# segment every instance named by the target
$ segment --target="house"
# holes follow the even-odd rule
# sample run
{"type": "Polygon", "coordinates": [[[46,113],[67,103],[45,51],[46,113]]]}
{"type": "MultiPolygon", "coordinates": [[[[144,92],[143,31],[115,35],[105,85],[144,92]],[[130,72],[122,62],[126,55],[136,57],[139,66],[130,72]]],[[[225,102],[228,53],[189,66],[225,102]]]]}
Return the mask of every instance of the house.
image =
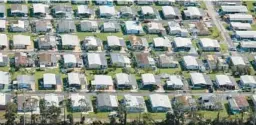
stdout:
{"type": "Polygon", "coordinates": [[[80,1],[75,0],[71,0],[71,3],[74,4],[89,4],[90,2],[90,0],[78,0],[80,1]]]}
{"type": "Polygon", "coordinates": [[[200,46],[203,51],[220,51],[221,48],[219,43],[218,40],[213,39],[209,38],[200,38],[199,43],[200,46]]]}
{"type": "Polygon", "coordinates": [[[41,17],[45,17],[48,12],[49,14],[49,9],[48,11],[49,7],[48,5],[39,3],[40,4],[33,4],[33,15],[36,16],[41,17]]]}
{"type": "Polygon", "coordinates": [[[131,44],[130,49],[131,49],[135,51],[139,51],[143,50],[148,49],[149,46],[148,43],[147,39],[142,37],[134,36],[129,36],[130,46],[131,44]]]}
{"type": "Polygon", "coordinates": [[[119,32],[120,30],[119,24],[116,22],[104,22],[102,26],[101,27],[101,31],[104,32],[119,32]]]}
{"type": "Polygon", "coordinates": [[[6,72],[0,71],[0,79],[1,77],[0,82],[0,89],[4,89],[7,85],[7,87],[10,85],[11,81],[11,74],[10,76],[9,72],[6,72]]]}
{"type": "Polygon", "coordinates": [[[43,88],[46,89],[61,89],[62,85],[61,77],[58,75],[50,73],[46,73],[44,74],[43,75],[43,88]]]}
{"type": "Polygon", "coordinates": [[[117,50],[121,50],[121,49],[126,47],[126,44],[124,39],[116,36],[107,36],[107,41],[109,49],[117,50]]]}
{"type": "Polygon", "coordinates": [[[178,8],[170,6],[163,6],[162,9],[162,13],[164,18],[167,19],[179,19],[181,16],[181,14],[178,8]]]}
{"type": "Polygon", "coordinates": [[[82,40],[82,45],[83,49],[88,50],[86,51],[93,50],[99,50],[99,51],[103,50],[103,43],[101,39],[100,41],[100,39],[93,36],[89,36],[85,38],[83,42],[82,40]]]}
{"type": "Polygon", "coordinates": [[[165,68],[174,68],[178,67],[179,64],[178,61],[175,60],[173,56],[169,56],[165,54],[160,54],[162,55],[159,55],[158,63],[158,67],[165,68]]]}
{"type": "Polygon", "coordinates": [[[204,88],[210,88],[212,86],[212,82],[210,78],[210,77],[205,74],[201,73],[199,73],[193,72],[195,73],[190,73],[190,82],[193,88],[201,88],[199,89],[204,88]]]}
{"type": "Polygon", "coordinates": [[[135,57],[135,60],[138,68],[146,68],[146,67],[150,68],[155,67],[156,64],[154,59],[151,57],[149,53],[134,53],[135,57]]]}
{"type": "Polygon", "coordinates": [[[83,67],[83,61],[81,57],[79,56],[81,55],[68,54],[64,54],[63,57],[63,66],[66,68],[79,68],[83,67]]]}
{"type": "MultiPolygon", "coordinates": [[[[23,0],[8,0],[7,3],[25,3],[27,1],[23,0]]],[[[4,2],[3,0],[2,2],[4,2]]]]}
{"type": "Polygon", "coordinates": [[[80,41],[77,35],[65,34],[63,35],[61,35],[61,41],[63,50],[64,49],[75,49],[75,47],[78,47],[80,43],[80,41]]]}
{"type": "Polygon", "coordinates": [[[239,40],[256,40],[256,34],[255,36],[256,32],[256,31],[235,31],[235,37],[239,40]]]}
{"type": "Polygon", "coordinates": [[[232,114],[237,114],[243,112],[248,111],[250,106],[245,96],[240,95],[238,96],[233,97],[228,100],[228,105],[230,110],[232,114]]]}
{"type": "Polygon", "coordinates": [[[167,50],[171,48],[171,43],[167,37],[163,38],[164,37],[156,37],[158,38],[153,38],[154,49],[157,50],[167,50]]]}
{"type": "Polygon", "coordinates": [[[175,4],[175,0],[156,0],[156,3],[159,5],[174,5],[175,4]]]}
{"type": "Polygon", "coordinates": [[[52,25],[50,21],[48,20],[39,20],[35,22],[34,25],[34,31],[38,33],[41,32],[47,32],[51,30],[52,29],[52,25]]]}
{"type": "Polygon", "coordinates": [[[23,89],[35,91],[36,87],[35,84],[35,80],[34,76],[30,75],[18,75],[17,78],[17,89],[23,89]]]}
{"type": "Polygon", "coordinates": [[[215,83],[218,88],[223,89],[231,89],[232,90],[236,88],[236,83],[235,79],[231,76],[223,75],[216,75],[216,82],[215,83]]]}
{"type": "Polygon", "coordinates": [[[7,104],[12,101],[12,95],[9,93],[0,93],[0,110],[6,110],[7,104]]]}
{"type": "Polygon", "coordinates": [[[207,36],[211,34],[211,33],[208,28],[206,24],[203,22],[195,22],[197,23],[190,25],[192,26],[191,31],[193,35],[203,36],[207,36]]]}
{"type": "Polygon", "coordinates": [[[127,18],[131,18],[135,17],[136,14],[135,14],[134,10],[131,9],[133,8],[126,6],[120,8],[120,13],[121,17],[127,19],[127,18]]]}
{"type": "Polygon", "coordinates": [[[117,73],[115,76],[115,82],[118,89],[137,89],[137,82],[135,76],[131,74],[121,73],[117,73]]]}
{"type": "Polygon", "coordinates": [[[83,85],[84,86],[85,86],[87,82],[87,81],[86,77],[82,74],[77,73],[73,72],[67,74],[68,76],[68,84],[70,88],[73,87],[71,88],[81,89],[83,85]]]}
{"type": "Polygon", "coordinates": [[[80,23],[80,30],[84,32],[94,32],[98,30],[98,23],[96,21],[82,20],[80,23]]]}
{"type": "Polygon", "coordinates": [[[116,11],[114,6],[99,6],[99,12],[100,16],[99,14],[100,17],[109,18],[116,16],[116,11]]]}
{"type": "Polygon", "coordinates": [[[107,62],[105,55],[105,53],[87,53],[87,67],[90,69],[103,69],[108,67],[107,62]]]}
{"type": "Polygon", "coordinates": [[[256,88],[256,80],[255,76],[249,75],[244,75],[240,76],[240,84],[242,88],[256,88]]]}
{"type": "Polygon", "coordinates": [[[188,8],[183,11],[185,18],[185,19],[194,20],[202,19],[204,16],[204,12],[201,8],[195,7],[186,7],[188,8]]]}
{"type": "Polygon", "coordinates": [[[16,49],[27,49],[29,45],[30,47],[32,43],[31,44],[30,36],[20,35],[13,35],[13,48],[16,49]]]}
{"type": "Polygon", "coordinates": [[[141,23],[136,21],[127,21],[126,20],[125,25],[126,34],[140,34],[144,33],[141,23]]]}
{"type": "Polygon", "coordinates": [[[162,23],[152,22],[148,23],[147,24],[147,32],[151,34],[165,34],[166,32],[164,26],[163,27],[162,23]]]}
{"type": "Polygon", "coordinates": [[[98,5],[113,5],[114,4],[114,0],[95,0],[95,3],[98,5]]]}
{"type": "Polygon", "coordinates": [[[196,0],[176,0],[176,3],[182,6],[199,6],[200,4],[200,2],[196,0]]]}
{"type": "Polygon", "coordinates": [[[73,10],[71,5],[63,4],[58,4],[54,6],[53,9],[53,16],[57,18],[72,18],[73,10]]]}
{"type": "Polygon", "coordinates": [[[237,22],[252,23],[253,21],[253,16],[249,14],[242,14],[236,13],[238,14],[228,14],[228,20],[231,22],[237,22]]]}
{"type": "Polygon", "coordinates": [[[46,53],[40,53],[42,54],[38,54],[38,66],[41,67],[57,67],[58,61],[58,60],[55,54],[48,53],[50,54],[46,53]]]}
{"type": "Polygon", "coordinates": [[[243,41],[241,42],[240,43],[240,48],[244,51],[251,52],[255,52],[256,50],[256,42],[254,41],[243,41]]]}
{"type": "Polygon", "coordinates": [[[0,31],[5,31],[6,29],[6,20],[0,20],[0,31]]]}
{"type": "Polygon", "coordinates": [[[245,15],[248,11],[247,7],[242,5],[232,6],[228,6],[225,5],[221,6],[220,12],[221,11],[220,13],[223,15],[228,14],[243,13],[245,13],[245,15]]]}
{"type": "Polygon", "coordinates": [[[45,34],[47,35],[39,36],[39,38],[37,40],[38,44],[38,48],[44,50],[50,50],[57,49],[58,41],[57,42],[57,37],[55,35],[49,34],[45,34]]]}
{"type": "Polygon", "coordinates": [[[119,53],[110,53],[111,62],[110,62],[112,66],[117,67],[131,67],[131,61],[127,55],[119,53]]]}
{"type": "Polygon", "coordinates": [[[6,13],[6,9],[5,5],[1,4],[3,5],[0,5],[0,18],[5,18],[7,16],[6,13]]]}
{"type": "Polygon", "coordinates": [[[127,112],[132,113],[137,113],[146,112],[146,106],[145,101],[143,97],[144,96],[138,96],[127,94],[125,94],[124,97],[123,102],[127,111],[127,112]]]}
{"type": "Polygon", "coordinates": [[[64,100],[64,95],[59,95],[51,93],[49,94],[45,94],[43,98],[45,100],[46,104],[46,106],[47,108],[51,106],[60,107],[60,103],[64,100]]]}
{"type": "Polygon", "coordinates": [[[179,75],[171,75],[167,78],[166,83],[166,88],[169,89],[183,89],[184,84],[181,76],[179,75]]]}
{"type": "Polygon", "coordinates": [[[74,21],[68,20],[62,20],[58,22],[57,27],[57,32],[62,33],[68,33],[75,32],[76,31],[76,27],[74,21]]]}
{"type": "Polygon", "coordinates": [[[132,5],[134,1],[135,0],[116,0],[117,5],[132,5]]]}
{"type": "Polygon", "coordinates": [[[256,95],[254,94],[252,96],[251,94],[251,98],[253,103],[254,108],[256,105],[256,95]]]}
{"type": "Polygon", "coordinates": [[[183,56],[183,64],[185,69],[190,70],[198,70],[200,67],[196,57],[192,56],[183,56]]]}
{"type": "Polygon", "coordinates": [[[40,100],[39,96],[35,95],[28,95],[24,96],[26,95],[23,96],[19,95],[21,96],[17,96],[16,103],[17,101],[17,111],[18,113],[22,113],[26,114],[24,113],[40,114],[40,110],[39,106],[40,100]]]}
{"type": "Polygon", "coordinates": [[[234,22],[230,22],[230,28],[234,30],[234,31],[238,30],[245,31],[251,30],[252,28],[250,23],[234,22]]]}
{"type": "Polygon", "coordinates": [[[50,0],[50,3],[66,3],[70,2],[70,0],[50,0]]]}
{"type": "Polygon", "coordinates": [[[76,16],[84,18],[88,18],[92,16],[91,15],[95,14],[93,13],[95,12],[86,5],[78,5],[77,8],[76,16]]]}
{"type": "Polygon", "coordinates": [[[172,111],[172,107],[171,102],[168,96],[167,95],[159,94],[150,94],[149,96],[150,106],[152,111],[155,112],[163,112],[172,111]]]}
{"type": "Polygon", "coordinates": [[[246,61],[249,61],[244,59],[246,58],[239,56],[231,56],[230,58],[229,56],[229,59],[228,63],[229,61],[229,66],[245,66],[249,63],[246,61]]]}
{"type": "Polygon", "coordinates": [[[14,21],[14,22],[10,24],[10,31],[15,32],[24,32],[28,30],[28,25],[29,25],[27,21],[19,20],[18,21],[14,21]]]}
{"type": "Polygon", "coordinates": [[[15,59],[14,57],[15,63],[15,67],[33,67],[34,65],[34,61],[31,56],[26,53],[22,52],[17,52],[19,53],[15,53],[15,59]]]}
{"type": "Polygon", "coordinates": [[[226,5],[227,7],[227,5],[232,6],[238,5],[242,5],[242,1],[240,0],[218,0],[214,1],[215,6],[216,5],[220,5],[218,6],[222,5],[226,5]]]}
{"type": "Polygon", "coordinates": [[[1,40],[0,45],[0,49],[10,48],[9,47],[9,43],[8,38],[6,34],[0,34],[0,38],[1,40]]]}
{"type": "Polygon", "coordinates": [[[154,10],[151,6],[142,6],[141,9],[141,16],[146,19],[152,19],[156,18],[156,16],[154,10]]]}
{"type": "Polygon", "coordinates": [[[206,58],[205,63],[206,61],[207,67],[208,69],[213,70],[221,70],[223,71],[228,70],[229,67],[226,61],[226,60],[221,57],[214,55],[208,55],[204,58],[206,58]]]}
{"type": "Polygon", "coordinates": [[[92,103],[91,102],[89,97],[81,94],[75,93],[71,93],[69,97],[72,103],[71,107],[72,109],[72,111],[79,112],[89,112],[93,111],[92,103]]]}
{"type": "Polygon", "coordinates": [[[9,62],[9,58],[8,55],[3,55],[1,52],[0,55],[0,67],[3,67],[8,66],[9,62]]]}
{"type": "Polygon", "coordinates": [[[94,79],[91,81],[91,85],[94,90],[113,90],[114,88],[114,86],[113,81],[111,76],[107,75],[94,75],[94,79]]]}
{"type": "Polygon", "coordinates": [[[174,50],[174,51],[178,52],[179,51],[189,51],[191,49],[192,45],[191,39],[189,38],[175,37],[173,42],[172,43],[174,50]]]}
{"type": "Polygon", "coordinates": [[[116,95],[104,94],[98,94],[97,97],[96,106],[97,104],[97,111],[105,112],[106,111],[112,111],[117,110],[118,106],[118,102],[117,97],[116,95]]]}
{"type": "Polygon", "coordinates": [[[201,95],[198,99],[199,106],[201,109],[208,110],[212,110],[210,111],[215,110],[219,110],[223,109],[223,106],[221,102],[220,101],[220,100],[216,95],[212,94],[203,94],[205,95],[201,95]]]}
{"type": "Polygon", "coordinates": [[[151,5],[155,2],[152,0],[135,0],[136,4],[141,5],[151,5]]]}
{"type": "Polygon", "coordinates": [[[11,4],[10,8],[10,12],[12,16],[25,17],[28,15],[28,8],[26,4],[11,4]]]}
{"type": "Polygon", "coordinates": [[[146,88],[150,88],[154,86],[160,86],[161,82],[160,77],[156,75],[149,73],[145,73],[147,74],[143,74],[141,75],[142,81],[142,86],[140,87],[146,88]]]}
{"type": "Polygon", "coordinates": [[[187,112],[185,111],[197,110],[197,104],[195,99],[193,99],[191,95],[179,95],[173,98],[173,103],[171,103],[175,106],[178,106],[180,110],[180,111],[187,112]]]}
{"type": "Polygon", "coordinates": [[[183,37],[185,37],[189,36],[189,33],[187,29],[181,27],[179,23],[174,21],[170,21],[169,23],[168,21],[168,28],[167,29],[169,34],[172,35],[183,37]]]}

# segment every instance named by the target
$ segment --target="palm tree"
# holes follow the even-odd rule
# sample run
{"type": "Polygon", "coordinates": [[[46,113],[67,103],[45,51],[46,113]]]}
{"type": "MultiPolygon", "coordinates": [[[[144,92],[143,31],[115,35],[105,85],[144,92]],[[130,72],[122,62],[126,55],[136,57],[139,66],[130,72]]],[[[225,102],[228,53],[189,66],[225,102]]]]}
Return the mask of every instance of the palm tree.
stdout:
{"type": "Polygon", "coordinates": [[[81,112],[80,118],[81,120],[81,123],[85,122],[82,120],[83,114],[83,112],[85,112],[89,110],[90,110],[89,103],[86,101],[87,100],[83,98],[79,100],[79,105],[80,103],[79,107],[81,112]]]}
{"type": "Polygon", "coordinates": [[[63,107],[64,113],[64,124],[66,121],[66,107],[68,102],[69,101],[65,99],[63,100],[58,104],[61,105],[62,109],[63,107]]]}
{"type": "Polygon", "coordinates": [[[25,106],[29,106],[28,107],[24,107],[29,110],[31,114],[31,120],[30,118],[31,122],[32,125],[32,117],[33,111],[35,107],[34,107],[38,102],[39,100],[35,98],[30,97],[26,99],[25,102],[25,106]]]}

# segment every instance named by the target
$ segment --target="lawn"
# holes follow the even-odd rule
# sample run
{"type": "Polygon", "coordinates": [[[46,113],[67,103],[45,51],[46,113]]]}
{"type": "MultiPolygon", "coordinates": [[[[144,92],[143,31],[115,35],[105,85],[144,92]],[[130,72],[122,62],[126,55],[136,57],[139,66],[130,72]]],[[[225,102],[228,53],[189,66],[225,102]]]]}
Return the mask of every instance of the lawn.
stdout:
{"type": "Polygon", "coordinates": [[[248,9],[249,13],[255,15],[254,9],[254,5],[252,4],[256,1],[250,0],[246,1],[243,2],[245,2],[248,9]]]}
{"type": "Polygon", "coordinates": [[[227,44],[222,43],[221,45],[220,43],[221,51],[221,52],[226,53],[228,50],[228,48],[227,44]]]}

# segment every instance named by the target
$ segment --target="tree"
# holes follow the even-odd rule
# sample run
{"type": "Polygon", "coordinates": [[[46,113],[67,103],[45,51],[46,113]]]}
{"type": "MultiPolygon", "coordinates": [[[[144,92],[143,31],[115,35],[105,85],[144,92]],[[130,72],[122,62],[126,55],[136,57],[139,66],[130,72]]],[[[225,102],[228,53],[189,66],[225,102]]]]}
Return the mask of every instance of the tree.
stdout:
{"type": "Polygon", "coordinates": [[[126,125],[127,123],[127,112],[126,107],[124,103],[121,103],[118,107],[118,115],[119,121],[121,125],[126,125]]]}
{"type": "Polygon", "coordinates": [[[81,120],[81,124],[85,123],[84,122],[83,112],[87,112],[86,111],[90,110],[89,103],[83,98],[79,100],[79,105],[80,103],[79,107],[81,112],[81,117],[80,118],[81,120]]]}
{"type": "Polygon", "coordinates": [[[7,102],[6,112],[5,110],[5,115],[4,116],[7,121],[6,120],[6,125],[14,125],[15,124],[15,120],[17,117],[17,105],[15,103],[9,102],[8,104],[7,102]]]}
{"type": "Polygon", "coordinates": [[[69,120],[70,125],[73,125],[74,121],[73,118],[73,114],[68,114],[67,117],[69,120]]]}
{"type": "Polygon", "coordinates": [[[64,111],[64,124],[66,121],[66,108],[69,100],[64,99],[64,100],[61,101],[60,104],[64,111]]]}
{"type": "Polygon", "coordinates": [[[40,101],[39,107],[40,109],[41,121],[42,123],[46,123],[47,115],[47,109],[46,104],[46,100],[43,99],[41,100],[40,101]]]}
{"type": "Polygon", "coordinates": [[[31,125],[32,123],[32,117],[33,111],[35,107],[33,106],[37,104],[39,100],[35,98],[31,98],[31,97],[27,99],[26,98],[25,103],[26,103],[25,106],[29,106],[24,108],[27,109],[30,111],[31,115],[30,121],[31,119],[31,125]]]}
{"type": "Polygon", "coordinates": [[[53,105],[49,107],[47,111],[47,118],[50,120],[51,124],[57,124],[59,121],[58,122],[61,111],[61,109],[60,108],[53,105]]]}

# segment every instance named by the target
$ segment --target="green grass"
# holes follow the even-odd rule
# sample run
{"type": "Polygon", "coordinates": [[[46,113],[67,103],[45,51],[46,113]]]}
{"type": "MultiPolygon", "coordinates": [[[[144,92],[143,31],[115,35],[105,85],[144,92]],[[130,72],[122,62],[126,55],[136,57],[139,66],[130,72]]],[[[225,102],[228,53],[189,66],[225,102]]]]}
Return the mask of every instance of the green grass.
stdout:
{"type": "Polygon", "coordinates": [[[252,4],[256,1],[250,0],[246,1],[243,2],[245,2],[248,9],[249,13],[255,15],[254,9],[254,5],[252,4]]]}
{"type": "Polygon", "coordinates": [[[251,24],[252,30],[256,30],[256,24],[251,24]]]}
{"type": "Polygon", "coordinates": [[[228,51],[228,47],[227,44],[220,44],[221,50],[221,52],[226,53],[228,51]]]}

